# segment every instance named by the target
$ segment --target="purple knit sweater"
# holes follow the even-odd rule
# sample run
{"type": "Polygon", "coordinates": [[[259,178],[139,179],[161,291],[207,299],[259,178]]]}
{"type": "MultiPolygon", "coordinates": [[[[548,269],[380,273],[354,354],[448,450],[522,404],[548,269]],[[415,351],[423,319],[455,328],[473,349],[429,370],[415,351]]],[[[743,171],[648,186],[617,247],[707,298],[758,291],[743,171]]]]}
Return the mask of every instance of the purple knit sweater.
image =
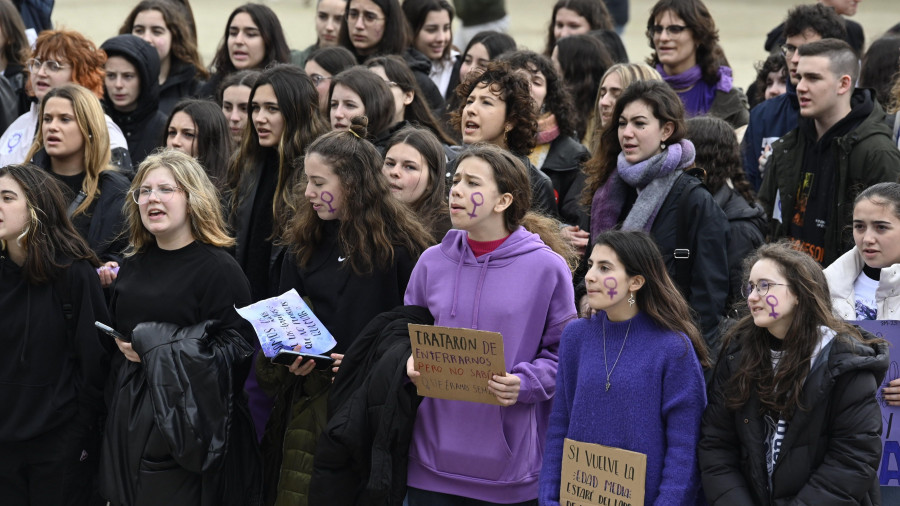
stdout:
{"type": "Polygon", "coordinates": [[[621,348],[629,322],[610,322],[603,311],[588,320],[580,319],[566,326],[561,339],[556,395],[553,404],[540,479],[540,505],[558,505],[559,499],[563,438],[610,446],[647,454],[647,466],[645,503],[671,506],[702,504],[696,448],[700,433],[700,420],[706,405],[705,384],[700,364],[688,340],[681,335],[660,328],[643,312],[631,319],[631,327],[621,357],[610,378],[611,388],[605,392],[606,373],[604,368],[602,323],[606,321],[607,359],[610,369],[621,348]]]}

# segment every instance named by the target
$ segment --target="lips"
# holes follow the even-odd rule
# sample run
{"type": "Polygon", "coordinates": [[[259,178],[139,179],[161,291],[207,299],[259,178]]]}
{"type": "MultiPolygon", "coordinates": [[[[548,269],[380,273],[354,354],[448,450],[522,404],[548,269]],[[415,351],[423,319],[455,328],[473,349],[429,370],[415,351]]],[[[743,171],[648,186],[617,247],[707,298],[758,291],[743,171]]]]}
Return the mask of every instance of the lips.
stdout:
{"type": "Polygon", "coordinates": [[[464,125],[464,133],[467,134],[471,134],[473,133],[480,128],[479,124],[473,121],[466,121],[464,125]]]}
{"type": "Polygon", "coordinates": [[[342,123],[337,123],[333,125],[333,130],[344,130],[348,128],[347,125],[346,125],[342,123]]]}
{"type": "Polygon", "coordinates": [[[147,213],[148,219],[152,221],[157,221],[167,215],[163,210],[159,209],[150,209],[147,213]]]}
{"type": "Polygon", "coordinates": [[[807,106],[811,103],[811,99],[804,97],[798,97],[798,102],[801,108],[807,106]]]}

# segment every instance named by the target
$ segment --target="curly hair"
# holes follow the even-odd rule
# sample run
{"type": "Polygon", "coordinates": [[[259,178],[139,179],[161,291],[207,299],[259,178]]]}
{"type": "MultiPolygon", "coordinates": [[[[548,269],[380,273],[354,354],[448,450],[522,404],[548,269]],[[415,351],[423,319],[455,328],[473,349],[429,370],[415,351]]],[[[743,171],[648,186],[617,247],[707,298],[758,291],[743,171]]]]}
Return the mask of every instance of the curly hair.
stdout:
{"type": "MultiPolygon", "coordinates": [[[[42,61],[53,59],[63,60],[59,63],[68,63],[72,69],[71,82],[78,84],[89,90],[98,98],[102,98],[104,94],[103,84],[105,76],[105,65],[107,58],[105,51],[98,49],[96,45],[79,32],[67,30],[44,30],[38,37],[35,43],[34,57],[42,61]]],[[[33,91],[29,89],[29,94],[33,96],[33,91]]]]}
{"type": "Polygon", "coordinates": [[[748,180],[742,166],[739,143],[732,127],[722,119],[709,116],[702,116],[686,120],[687,132],[686,136],[693,143],[696,150],[695,165],[706,171],[706,184],[712,194],[716,194],[729,179],[732,186],[745,200],[751,207],[755,205],[756,198],[752,186],[748,180]]]}
{"type": "Polygon", "coordinates": [[[650,46],[654,51],[647,60],[650,65],[654,66],[660,63],[653,40],[653,28],[659,18],[667,12],[671,12],[679,17],[689,29],[697,46],[695,56],[697,64],[701,70],[703,81],[711,85],[717,83],[719,79],[718,73],[720,67],[729,65],[722,48],[719,43],[719,34],[709,10],[701,0],[659,0],[654,6],[648,19],[646,33],[650,46]]]}
{"type": "MultiPolygon", "coordinates": [[[[338,241],[349,265],[356,274],[370,273],[375,269],[385,269],[394,263],[396,246],[403,246],[413,258],[417,258],[432,242],[430,235],[407,206],[391,195],[387,180],[381,173],[382,158],[375,146],[366,140],[366,116],[358,116],[351,119],[349,131],[331,131],[316,139],[307,150],[306,159],[314,155],[321,157],[339,179],[344,202],[338,235],[338,241]]],[[[288,224],[282,243],[288,247],[301,268],[307,265],[316,249],[323,243],[325,223],[309,205],[299,204],[288,224]]],[[[307,182],[305,174],[295,188],[294,193],[298,199],[303,195],[307,182]]]]}
{"type": "Polygon", "coordinates": [[[218,74],[228,74],[237,70],[230,58],[228,47],[228,41],[231,24],[235,16],[240,13],[248,14],[258,29],[264,43],[265,53],[263,60],[259,65],[259,69],[266,68],[273,63],[291,63],[290,51],[287,44],[282,26],[278,17],[271,8],[262,4],[248,3],[234,9],[227,20],[223,36],[210,67],[218,74]]]}
{"type": "Polygon", "coordinates": [[[603,0],[558,0],[554,6],[548,30],[547,43],[544,51],[544,55],[550,57],[557,42],[555,35],[555,31],[556,17],[559,10],[564,8],[572,11],[585,18],[589,26],[589,31],[596,30],[614,30],[614,24],[611,16],[603,0]]]}
{"type": "Polygon", "coordinates": [[[524,70],[532,74],[539,72],[543,75],[546,81],[547,94],[544,100],[544,110],[554,114],[560,131],[567,135],[574,135],[576,131],[575,120],[576,114],[572,98],[559,73],[549,58],[529,50],[518,50],[505,53],[500,57],[500,61],[507,62],[514,71],[524,70]]]}
{"type": "MultiPolygon", "coordinates": [[[[593,104],[599,89],[602,77],[613,63],[612,59],[604,45],[597,39],[590,35],[576,35],[563,38],[557,45],[558,51],[557,56],[564,80],[575,104],[593,104]]],[[[578,139],[584,138],[594,119],[596,107],[585,107],[576,110],[574,121],[578,139]]]]}
{"type": "Polygon", "coordinates": [[[29,58],[31,53],[31,49],[25,31],[25,27],[21,17],[16,7],[8,0],[0,0],[0,31],[6,39],[6,43],[4,47],[0,48],[8,64],[16,64],[24,66],[29,58]]]}
{"type": "Polygon", "coordinates": [[[456,96],[461,104],[458,109],[451,113],[451,125],[456,131],[460,131],[467,98],[477,86],[484,86],[506,103],[506,120],[511,127],[506,136],[506,149],[519,156],[527,156],[536,146],[537,120],[530,91],[530,84],[523,76],[513,71],[507,62],[490,62],[484,70],[473,70],[466,76],[466,80],[456,88],[456,96]]]}
{"type": "MultiPolygon", "coordinates": [[[[461,83],[460,71],[462,66],[469,57],[468,53],[475,44],[481,44],[485,49],[490,59],[495,59],[505,52],[515,50],[516,48],[516,43],[514,39],[505,33],[487,30],[478,33],[470,39],[464,51],[462,51],[453,68],[448,86],[448,94],[446,106],[446,111],[451,112],[457,109],[466,97],[463,97],[462,101],[456,96],[455,91],[461,83]]],[[[458,131],[452,135],[458,138],[458,131]]]]}
{"type": "Polygon", "coordinates": [[[141,12],[153,10],[160,13],[172,37],[170,53],[176,61],[193,66],[201,78],[205,79],[209,77],[209,72],[203,65],[197,46],[196,37],[185,15],[185,9],[177,6],[170,0],[142,0],[131,11],[119,30],[119,34],[133,34],[135,19],[141,12]]]}
{"type": "Polygon", "coordinates": [[[784,57],[780,54],[771,54],[765,60],[758,63],[755,67],[757,71],[756,79],[754,83],[752,96],[749,97],[751,107],[764,101],[767,85],[768,77],[770,73],[780,73],[786,83],[788,78],[786,63],[784,57]]]}

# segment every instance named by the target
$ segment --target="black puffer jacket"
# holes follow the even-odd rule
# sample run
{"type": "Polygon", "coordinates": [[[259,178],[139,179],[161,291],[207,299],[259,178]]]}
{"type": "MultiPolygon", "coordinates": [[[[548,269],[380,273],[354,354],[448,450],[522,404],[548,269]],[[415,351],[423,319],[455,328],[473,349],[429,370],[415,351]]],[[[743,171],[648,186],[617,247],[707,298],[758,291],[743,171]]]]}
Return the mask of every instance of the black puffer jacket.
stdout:
{"type": "Polygon", "coordinates": [[[771,505],[824,505],[845,504],[880,505],[877,475],[882,449],[881,438],[882,422],[880,409],[875,394],[887,371],[889,361],[887,343],[864,344],[848,336],[837,336],[821,353],[828,353],[826,364],[813,368],[803,387],[801,402],[808,410],[798,410],[788,425],[769,486],[765,448],[766,422],[760,412],[760,403],[754,392],[743,407],[735,411],[726,408],[723,393],[726,384],[739,367],[742,350],[739,342],[734,343],[720,358],[702,422],[702,433],[698,448],[702,482],[706,497],[712,506],[771,505]]]}
{"type": "Polygon", "coordinates": [[[716,202],[724,212],[728,220],[730,229],[728,252],[729,278],[729,303],[736,302],[741,295],[739,289],[743,275],[743,260],[752,252],[765,242],[765,232],[767,225],[766,215],[761,206],[757,203],[752,206],[737,192],[725,183],[713,197],[716,202]]]}
{"type": "Polygon", "coordinates": [[[111,101],[108,90],[104,89],[103,107],[105,111],[121,129],[127,141],[129,153],[135,170],[147,155],[158,147],[167,118],[159,109],[159,101],[160,87],[158,82],[160,65],[157,51],[144,40],[133,35],[127,34],[114,37],[106,41],[101,47],[110,56],[121,56],[134,65],[139,74],[140,88],[136,109],[126,112],[117,110],[111,101]]]}
{"type": "Polygon", "coordinates": [[[590,157],[590,153],[586,147],[570,136],[561,135],[552,141],[549,151],[540,170],[550,178],[556,195],[557,210],[559,218],[565,223],[571,225],[577,225],[583,230],[589,230],[587,212],[579,202],[585,182],[585,175],[582,169],[582,164],[590,157]]]}
{"type": "Polygon", "coordinates": [[[310,484],[309,504],[376,504],[401,505],[406,494],[407,462],[416,409],[421,401],[413,384],[407,381],[406,364],[411,352],[408,323],[432,325],[435,320],[426,308],[415,306],[402,306],[379,315],[368,324],[347,351],[328,398],[328,424],[319,439],[315,454],[313,475],[310,484]]]}
{"type": "Polygon", "coordinates": [[[409,67],[413,72],[419,87],[423,93],[424,97],[430,108],[438,119],[442,116],[445,106],[444,98],[440,91],[430,78],[431,64],[431,60],[416,49],[409,48],[402,56],[409,67]]]}

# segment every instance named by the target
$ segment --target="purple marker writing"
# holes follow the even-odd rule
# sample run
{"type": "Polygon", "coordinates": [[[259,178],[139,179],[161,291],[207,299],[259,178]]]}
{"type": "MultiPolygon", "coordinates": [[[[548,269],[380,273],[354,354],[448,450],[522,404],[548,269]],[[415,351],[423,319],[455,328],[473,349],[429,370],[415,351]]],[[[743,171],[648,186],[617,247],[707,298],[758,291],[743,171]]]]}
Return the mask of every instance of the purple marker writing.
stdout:
{"type": "Polygon", "coordinates": [[[778,300],[776,296],[772,295],[768,295],[766,298],[766,303],[770,306],[772,311],[768,315],[773,318],[777,318],[779,315],[775,310],[775,308],[778,304],[778,300]]]}
{"type": "Polygon", "coordinates": [[[328,209],[329,213],[335,213],[335,208],[333,208],[332,203],[334,201],[334,197],[332,193],[325,191],[321,191],[321,200],[328,205],[328,209]]]}
{"type": "Polygon", "coordinates": [[[468,213],[471,219],[477,217],[475,213],[475,209],[479,206],[484,204],[484,198],[482,192],[474,192],[470,197],[470,199],[473,204],[472,212],[468,213]],[[476,201],[476,197],[478,197],[479,201],[476,201]]]}
{"type": "Polygon", "coordinates": [[[603,284],[608,290],[608,294],[612,300],[614,296],[618,293],[615,289],[617,288],[617,280],[612,277],[608,277],[603,280],[603,284]],[[612,282],[612,286],[610,286],[610,281],[612,282]]]}

